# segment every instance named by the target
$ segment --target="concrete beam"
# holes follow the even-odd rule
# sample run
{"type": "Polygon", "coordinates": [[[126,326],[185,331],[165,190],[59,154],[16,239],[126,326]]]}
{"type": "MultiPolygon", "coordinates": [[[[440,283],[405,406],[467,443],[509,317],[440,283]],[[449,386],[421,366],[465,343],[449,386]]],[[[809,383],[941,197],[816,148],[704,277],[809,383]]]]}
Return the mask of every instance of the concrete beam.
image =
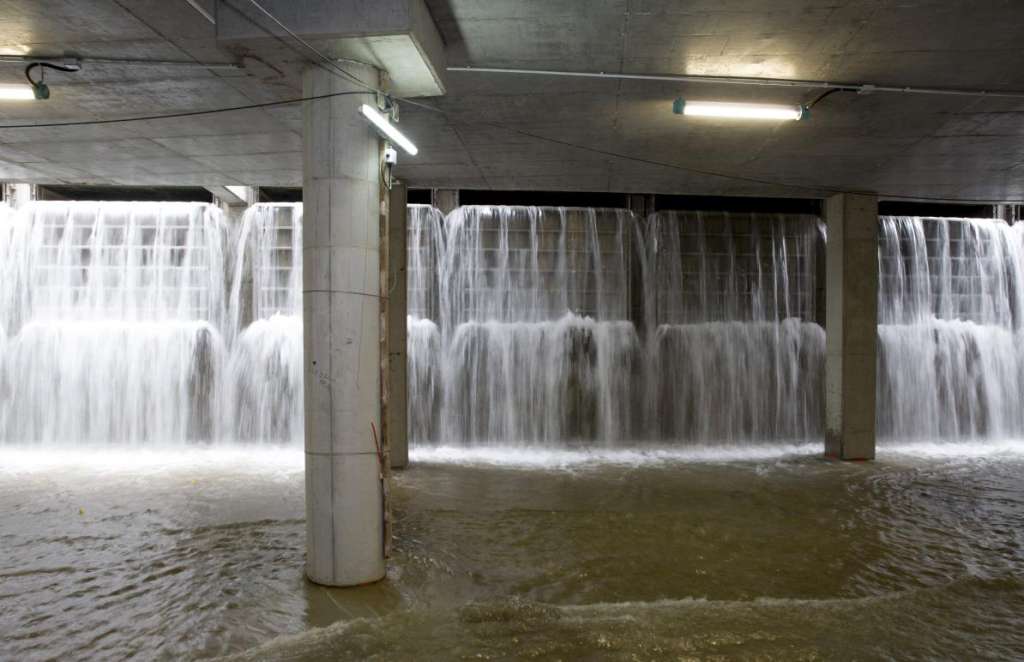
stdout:
{"type": "MultiPolygon", "coordinates": [[[[362,95],[346,95],[304,103],[304,177],[303,290],[307,551],[306,575],[314,582],[334,586],[351,586],[377,581],[385,576],[384,462],[379,443],[381,393],[380,142],[370,125],[358,113],[362,95]]],[[[305,72],[303,91],[307,97],[359,90],[357,85],[314,66],[305,72]]],[[[379,74],[372,66],[350,66],[362,79],[378,84],[379,74]]]]}
{"type": "Polygon", "coordinates": [[[386,348],[387,364],[386,368],[387,398],[385,427],[390,451],[390,464],[392,468],[403,468],[408,465],[407,387],[407,187],[401,183],[395,183],[390,192],[388,203],[388,246],[387,279],[388,287],[386,323],[386,348]]]}
{"type": "Polygon", "coordinates": [[[459,193],[458,189],[448,189],[434,188],[431,192],[432,205],[440,211],[443,215],[447,216],[450,212],[459,207],[459,193]]]}
{"type": "Polygon", "coordinates": [[[878,207],[876,195],[840,194],[827,198],[826,219],[828,229],[826,279],[825,451],[828,457],[845,460],[874,460],[876,445],[876,399],[878,248],[878,207]]]}
{"type": "MultiPolygon", "coordinates": [[[[261,5],[292,32],[313,43],[317,49],[331,57],[368,63],[386,72],[390,78],[392,92],[402,97],[439,96],[445,93],[446,60],[443,40],[423,0],[262,0],[261,5]]],[[[264,14],[244,3],[234,3],[218,0],[216,19],[217,38],[223,45],[249,48],[257,53],[265,49],[269,55],[280,48],[278,39],[285,36],[283,29],[264,14]]],[[[348,69],[350,62],[338,62],[339,68],[348,69]]]]}
{"type": "Polygon", "coordinates": [[[230,206],[241,205],[246,206],[254,204],[258,201],[258,187],[231,185],[206,186],[205,188],[212,193],[219,203],[230,206]]]}

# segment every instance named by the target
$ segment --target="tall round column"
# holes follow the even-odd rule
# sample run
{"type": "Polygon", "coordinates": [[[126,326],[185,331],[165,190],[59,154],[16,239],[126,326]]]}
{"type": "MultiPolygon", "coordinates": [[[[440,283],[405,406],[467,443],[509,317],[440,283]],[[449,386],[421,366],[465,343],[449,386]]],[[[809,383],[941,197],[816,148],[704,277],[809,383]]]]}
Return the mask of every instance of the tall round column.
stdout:
{"type": "MultiPolygon", "coordinates": [[[[304,166],[303,291],[307,551],[306,574],[313,582],[333,586],[352,586],[379,580],[385,575],[383,505],[380,461],[373,431],[380,430],[380,153],[378,136],[357,111],[361,103],[374,103],[370,94],[354,94],[304,102],[304,166]]],[[[303,76],[304,97],[362,90],[360,86],[318,67],[310,67],[303,76]]],[[[381,76],[373,66],[346,64],[345,69],[375,88],[381,76]]]]}

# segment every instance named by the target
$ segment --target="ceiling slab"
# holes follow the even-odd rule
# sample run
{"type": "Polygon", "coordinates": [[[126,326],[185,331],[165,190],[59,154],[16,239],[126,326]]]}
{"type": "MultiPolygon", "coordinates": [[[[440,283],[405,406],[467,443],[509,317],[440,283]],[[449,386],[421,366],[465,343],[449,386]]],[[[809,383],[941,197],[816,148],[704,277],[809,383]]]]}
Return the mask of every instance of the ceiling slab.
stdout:
{"type": "MultiPolygon", "coordinates": [[[[836,93],[821,101],[806,122],[756,125],[678,117],[670,112],[673,97],[806,104],[818,95],[816,90],[560,78],[452,72],[446,77],[446,96],[427,99],[440,113],[402,103],[401,126],[422,148],[418,157],[402,156],[396,173],[412,186],[816,197],[833,190],[872,190],[888,196],[999,201],[1024,199],[1024,99],[836,93]]],[[[784,77],[985,89],[1024,89],[1024,3],[1013,0],[704,0],[668,3],[651,0],[425,0],[450,64],[585,71],[784,77]]],[[[0,53],[50,55],[73,53],[87,59],[82,72],[46,74],[54,95],[46,103],[0,104],[0,125],[99,120],[206,110],[300,97],[300,74],[312,55],[282,31],[270,31],[260,49],[217,41],[215,26],[183,0],[0,0],[0,53]],[[241,63],[242,70],[88,65],[88,56],[241,63]]],[[[0,178],[45,183],[301,186],[302,105],[295,104],[226,113],[86,126],[0,129],[0,178]]],[[[0,83],[23,82],[23,66],[0,63],[0,83]]]]}

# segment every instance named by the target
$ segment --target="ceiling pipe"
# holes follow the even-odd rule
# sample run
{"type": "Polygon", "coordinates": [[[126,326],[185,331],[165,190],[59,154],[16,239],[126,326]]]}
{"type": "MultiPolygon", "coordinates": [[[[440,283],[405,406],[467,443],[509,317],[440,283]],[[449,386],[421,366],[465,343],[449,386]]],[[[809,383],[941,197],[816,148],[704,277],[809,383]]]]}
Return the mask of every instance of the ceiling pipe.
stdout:
{"type": "Polygon", "coordinates": [[[940,88],[882,85],[863,83],[839,83],[826,81],[771,78],[694,75],[664,75],[540,70],[508,68],[460,66],[449,66],[446,71],[463,73],[467,72],[603,79],[652,81],[682,83],[703,83],[728,85],[840,90],[864,94],[876,92],[981,97],[1024,98],[1024,91],[1011,90],[1003,91],[972,89],[940,88]]]}
{"type": "Polygon", "coordinates": [[[67,56],[38,56],[0,55],[0,63],[24,64],[45,64],[50,63],[68,66],[80,66],[84,63],[95,65],[140,66],[215,69],[227,69],[238,70],[244,68],[238,63],[208,63],[189,61],[133,59],[67,56]]]}
{"type": "Polygon", "coordinates": [[[198,0],[185,0],[188,4],[206,20],[211,24],[216,25],[216,21],[214,16],[201,5],[199,4],[198,0]]]}

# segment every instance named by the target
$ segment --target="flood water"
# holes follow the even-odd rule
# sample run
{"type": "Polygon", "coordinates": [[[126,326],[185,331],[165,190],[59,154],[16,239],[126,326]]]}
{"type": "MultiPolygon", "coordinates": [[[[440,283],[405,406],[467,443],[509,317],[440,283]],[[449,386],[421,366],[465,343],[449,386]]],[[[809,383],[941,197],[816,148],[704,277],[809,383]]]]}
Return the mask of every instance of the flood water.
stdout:
{"type": "Polygon", "coordinates": [[[1024,443],[982,443],[883,447],[875,464],[835,463],[820,459],[818,446],[651,452],[506,451],[497,449],[416,449],[410,469],[394,475],[395,547],[385,582],[353,590],[324,589],[304,581],[303,462],[297,450],[68,451],[0,447],[0,659],[199,659],[226,655],[255,660],[394,659],[682,660],[691,659],[1009,659],[1024,656],[1020,615],[1024,607],[1024,443]]]}

